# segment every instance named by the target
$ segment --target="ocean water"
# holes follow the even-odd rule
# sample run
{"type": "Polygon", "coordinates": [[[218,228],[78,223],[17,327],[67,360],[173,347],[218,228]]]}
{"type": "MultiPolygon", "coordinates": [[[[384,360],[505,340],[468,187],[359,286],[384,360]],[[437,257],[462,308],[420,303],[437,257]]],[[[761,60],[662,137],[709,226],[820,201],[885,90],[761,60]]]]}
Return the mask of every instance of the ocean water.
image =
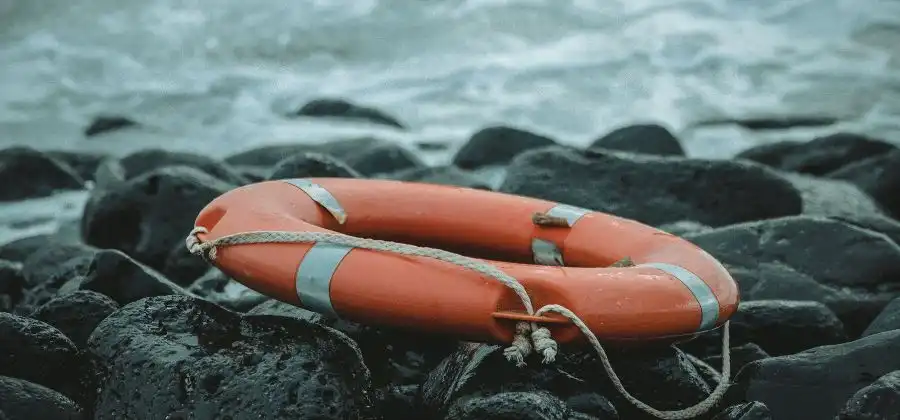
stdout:
{"type": "MultiPolygon", "coordinates": [[[[324,141],[359,134],[372,134],[405,143],[446,143],[448,150],[422,153],[427,162],[442,163],[476,130],[488,124],[510,124],[550,135],[564,143],[582,146],[619,125],[650,121],[666,125],[679,135],[692,157],[724,158],[753,145],[783,139],[807,139],[817,134],[842,129],[900,142],[900,3],[896,0],[564,0],[301,0],[290,2],[267,0],[150,0],[136,3],[109,0],[0,0],[0,147],[24,143],[43,149],[96,150],[120,154],[146,147],[187,150],[219,157],[263,144],[324,141]],[[282,115],[315,97],[337,96],[386,110],[409,126],[407,132],[369,125],[286,118],[282,115]],[[696,129],[695,123],[702,120],[782,115],[826,115],[842,119],[836,126],[760,133],[729,126],[696,129]],[[147,126],[85,140],[81,132],[95,114],[123,113],[147,126]]],[[[0,240],[46,231],[77,218],[84,194],[75,193],[23,203],[0,205],[0,240]]]]}

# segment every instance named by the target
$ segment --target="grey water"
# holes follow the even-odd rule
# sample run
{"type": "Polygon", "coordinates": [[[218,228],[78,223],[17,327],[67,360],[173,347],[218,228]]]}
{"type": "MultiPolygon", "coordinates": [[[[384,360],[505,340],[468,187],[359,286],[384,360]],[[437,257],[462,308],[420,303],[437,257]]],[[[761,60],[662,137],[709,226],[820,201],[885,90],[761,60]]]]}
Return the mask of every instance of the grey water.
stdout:
{"type": "MultiPolygon", "coordinates": [[[[486,125],[509,124],[552,136],[564,143],[581,146],[619,125],[649,121],[666,125],[681,138],[690,156],[722,159],[753,145],[784,139],[809,139],[821,132],[849,131],[900,142],[900,1],[894,0],[339,0],[152,0],[136,2],[105,0],[0,0],[0,147],[23,144],[39,148],[96,151],[120,154],[147,147],[192,151],[219,157],[260,145],[293,142],[323,142],[333,138],[369,134],[405,143],[429,142],[448,145],[447,150],[421,153],[428,162],[444,163],[471,133],[486,125]],[[338,96],[390,112],[410,127],[405,131],[360,124],[283,117],[313,97],[338,96]],[[696,129],[697,121],[727,118],[812,115],[839,118],[837,126],[759,133],[732,126],[696,129]],[[103,113],[125,114],[148,127],[86,139],[81,132],[94,115],[103,113]]],[[[85,193],[69,193],[49,198],[1,206],[0,241],[52,229],[77,218],[85,193]]]]}

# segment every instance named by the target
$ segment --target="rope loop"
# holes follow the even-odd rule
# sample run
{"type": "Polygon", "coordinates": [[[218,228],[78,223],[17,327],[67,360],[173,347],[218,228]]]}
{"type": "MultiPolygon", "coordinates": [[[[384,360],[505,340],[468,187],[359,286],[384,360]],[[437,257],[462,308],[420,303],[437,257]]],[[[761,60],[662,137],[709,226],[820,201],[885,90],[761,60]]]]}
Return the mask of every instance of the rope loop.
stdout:
{"type": "MultiPolygon", "coordinates": [[[[447,262],[482,274],[495,279],[516,293],[529,315],[540,316],[549,312],[557,313],[568,319],[581,331],[598,355],[604,369],[618,392],[627,400],[641,410],[662,420],[684,420],[701,416],[719,404],[730,384],[730,345],[729,320],[723,324],[722,339],[722,370],[719,382],[709,396],[697,404],[680,410],[662,411],[654,408],[639,400],[627,391],[611,365],[607,353],[595,335],[579,317],[566,307],[553,304],[544,306],[535,311],[530,298],[523,286],[514,278],[486,262],[435,248],[420,247],[407,244],[356,237],[333,232],[254,231],[238,233],[221,237],[209,242],[202,242],[197,235],[208,233],[206,228],[199,226],[193,228],[184,243],[189,252],[211,263],[216,260],[218,247],[248,244],[275,243],[313,243],[320,242],[379,251],[431,258],[447,262]]],[[[535,323],[521,322],[516,324],[513,342],[504,351],[505,358],[521,367],[526,366],[525,359],[534,352],[541,354],[543,363],[553,363],[558,353],[558,343],[552,338],[550,330],[535,323]]],[[[535,215],[535,224],[558,225],[558,221],[535,215]]]]}

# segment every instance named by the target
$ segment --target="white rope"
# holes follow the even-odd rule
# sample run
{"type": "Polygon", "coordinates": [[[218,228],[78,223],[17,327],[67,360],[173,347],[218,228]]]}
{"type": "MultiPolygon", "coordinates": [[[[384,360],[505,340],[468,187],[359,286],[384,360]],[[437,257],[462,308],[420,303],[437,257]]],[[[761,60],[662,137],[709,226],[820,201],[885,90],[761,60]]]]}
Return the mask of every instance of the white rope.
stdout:
{"type": "MultiPolygon", "coordinates": [[[[334,232],[261,231],[245,232],[224,236],[209,242],[201,242],[196,235],[209,232],[203,227],[195,227],[186,239],[186,246],[191,253],[212,262],[217,258],[217,247],[247,244],[272,243],[311,243],[320,242],[405,255],[432,258],[456,265],[496,279],[516,293],[529,315],[540,316],[548,312],[555,312],[570,320],[585,336],[596,351],[605,370],[617,391],[627,400],[643,411],[663,420],[679,420],[695,418],[704,414],[719,403],[728,387],[730,379],[730,352],[729,321],[723,325],[722,339],[723,343],[722,354],[723,367],[720,381],[709,396],[693,406],[678,410],[664,411],[658,410],[639,400],[628,392],[612,368],[607,354],[595,335],[580,318],[567,308],[559,305],[547,305],[535,311],[530,298],[522,285],[514,278],[486,262],[438,249],[386,241],[355,237],[334,232]]],[[[554,361],[558,351],[558,344],[552,338],[549,330],[534,323],[519,322],[516,326],[516,331],[512,344],[504,350],[505,357],[520,367],[525,365],[525,358],[535,351],[543,356],[543,363],[550,363],[554,361]]]]}

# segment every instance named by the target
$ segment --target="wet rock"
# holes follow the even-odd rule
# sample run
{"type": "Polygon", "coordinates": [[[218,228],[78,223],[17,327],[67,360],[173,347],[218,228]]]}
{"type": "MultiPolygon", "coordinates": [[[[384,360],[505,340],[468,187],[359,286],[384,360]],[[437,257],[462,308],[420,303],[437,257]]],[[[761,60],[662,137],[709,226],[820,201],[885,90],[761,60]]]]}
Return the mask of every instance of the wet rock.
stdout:
{"type": "Polygon", "coordinates": [[[239,165],[234,167],[238,172],[250,182],[253,183],[264,181],[268,178],[270,173],[269,168],[253,166],[239,165]]]}
{"type": "Polygon", "coordinates": [[[81,420],[85,418],[81,408],[75,402],[55,391],[46,387],[21,379],[4,376],[0,376],[0,419],[17,420],[35,419],[46,420],[81,420]]]}
{"type": "Polygon", "coordinates": [[[779,299],[796,300],[811,300],[823,303],[835,312],[843,323],[850,337],[857,337],[900,289],[900,247],[885,236],[832,219],[809,216],[792,216],[777,219],[733,225],[686,237],[728,266],[739,284],[743,300],[779,299]]]}
{"type": "Polygon", "coordinates": [[[715,420],[772,420],[773,418],[770,411],[766,405],[757,401],[753,401],[729,407],[712,419],[715,420]]]}
{"type": "Polygon", "coordinates": [[[373,385],[381,387],[390,385],[395,386],[418,384],[424,381],[429,372],[440,363],[444,358],[455,350],[457,343],[452,337],[426,334],[419,332],[369,326],[345,320],[328,318],[316,313],[282,302],[270,299],[251,309],[247,314],[270,315],[293,317],[328,326],[346,334],[358,344],[365,360],[372,373],[373,385]]]}
{"type": "MultiPolygon", "coordinates": [[[[422,405],[432,416],[439,417],[458,401],[510,392],[548,392],[564,400],[583,393],[586,388],[610,397],[621,418],[643,418],[645,415],[622,398],[612,386],[595,353],[562,352],[553,364],[546,365],[534,360],[522,369],[505,359],[502,346],[464,345],[430,373],[422,388],[422,405]]],[[[626,389],[637,398],[658,409],[667,410],[685,408],[705,398],[710,393],[710,388],[687,356],[677,348],[660,348],[627,349],[607,348],[611,363],[626,389]]]]}
{"type": "Polygon", "coordinates": [[[83,244],[74,243],[49,244],[31,254],[23,263],[23,275],[26,281],[26,292],[23,299],[16,308],[15,312],[20,314],[29,315],[37,308],[53,298],[64,284],[75,278],[81,277],[90,265],[97,249],[83,244]]]}
{"type": "Polygon", "coordinates": [[[27,380],[50,388],[69,396],[77,395],[79,377],[71,374],[81,363],[76,345],[56,328],[44,322],[21,316],[0,312],[0,375],[27,380]]]}
{"type": "Polygon", "coordinates": [[[783,170],[814,175],[823,175],[836,170],[852,162],[857,161],[896,150],[897,147],[886,142],[851,133],[839,133],[822,137],[806,142],[782,142],[754,147],[738,154],[735,158],[752,160],[761,163],[783,170]]]}
{"type": "Polygon", "coordinates": [[[895,357],[900,349],[900,331],[890,331],[869,336],[847,343],[819,347],[795,354],[769,358],[748,364],[737,374],[727,399],[737,398],[746,401],[759,401],[768,406],[774,419],[832,419],[838,414],[847,400],[860,389],[873,383],[877,378],[900,368],[900,358],[895,357]]]}
{"type": "Polygon", "coordinates": [[[337,117],[352,120],[365,121],[377,124],[395,127],[402,129],[407,128],[394,117],[382,111],[375,108],[352,103],[346,100],[337,98],[322,98],[320,99],[315,99],[307,103],[294,113],[295,116],[318,117],[337,117]]]}
{"type": "Polygon", "coordinates": [[[661,225],[657,228],[664,231],[677,236],[682,236],[688,234],[696,234],[708,231],[712,229],[711,227],[694,221],[682,220],[683,221],[678,221],[661,225]]]}
{"type": "Polygon", "coordinates": [[[67,190],[79,190],[84,188],[84,180],[70,167],[64,163],[30,147],[16,146],[0,150],[0,202],[7,201],[13,201],[50,196],[57,192],[67,190]]]}
{"type": "Polygon", "coordinates": [[[94,175],[98,166],[107,158],[107,154],[87,152],[65,151],[48,151],[47,155],[66,164],[74,170],[82,180],[88,181],[94,179],[94,175]]]}
{"type": "Polygon", "coordinates": [[[58,293],[63,295],[80,290],[88,290],[104,294],[119,304],[124,305],[147,297],[171,295],[185,295],[189,293],[151,268],[134,260],[120,251],[107,249],[97,252],[94,256],[84,275],[74,278],[62,286],[58,293]]]}
{"type": "MultiPolygon", "coordinates": [[[[730,352],[732,372],[737,372],[745,365],[752,362],[770,357],[760,346],[754,343],[748,343],[737,346],[731,347],[730,352]]],[[[717,348],[715,353],[705,357],[702,360],[714,368],[721,369],[722,364],[721,349],[717,348]]]]}
{"type": "Polygon", "coordinates": [[[566,399],[566,403],[573,411],[587,415],[590,418],[602,420],[615,420],[619,419],[618,412],[609,400],[603,396],[593,392],[574,395],[566,399]]]}
{"type": "Polygon", "coordinates": [[[830,178],[844,180],[855,184],[872,197],[892,216],[896,219],[900,219],[900,150],[896,150],[889,153],[882,154],[850,164],[828,175],[830,178]]]}
{"type": "Polygon", "coordinates": [[[226,162],[235,165],[245,165],[270,168],[286,158],[303,153],[311,152],[329,155],[344,162],[360,173],[366,176],[382,173],[387,173],[409,168],[425,166],[421,159],[410,150],[393,142],[371,137],[361,137],[329,142],[322,144],[295,144],[266,146],[242,152],[227,158],[226,162]]]}
{"type": "Polygon", "coordinates": [[[96,364],[100,385],[93,414],[96,420],[117,419],[211,418],[225,414],[251,418],[284,419],[309,418],[333,419],[364,418],[371,412],[369,374],[354,343],[341,333],[319,325],[290,318],[266,316],[241,316],[203,300],[182,296],[165,296],[145,299],[126,306],[107,318],[96,329],[87,344],[96,364]]]}
{"type": "Polygon", "coordinates": [[[474,169],[484,166],[506,164],[519,154],[527,150],[556,145],[557,143],[554,139],[518,128],[505,126],[492,126],[480,130],[473,134],[466,143],[457,152],[452,161],[455,166],[464,169],[474,169]]]}
{"type": "Polygon", "coordinates": [[[900,369],[882,376],[870,385],[860,390],[850,398],[839,415],[838,420],[862,420],[893,419],[900,418],[900,369]]]}
{"type": "Polygon", "coordinates": [[[287,158],[277,163],[272,171],[266,178],[272,180],[298,178],[321,177],[362,178],[361,174],[343,162],[331,156],[314,152],[304,152],[287,158]]]}
{"type": "MultiPolygon", "coordinates": [[[[731,318],[731,341],[733,345],[752,343],[759,345],[767,353],[774,356],[794,353],[823,345],[841,343],[848,340],[842,323],[832,311],[822,303],[810,301],[770,300],[741,301],[738,311],[731,318]]],[[[718,353],[721,346],[721,332],[717,330],[703,335],[683,348],[690,352],[689,348],[703,343],[716,350],[707,354],[718,353]]]]}
{"type": "Polygon", "coordinates": [[[75,292],[55,298],[40,307],[32,314],[33,318],[51,325],[67,336],[79,348],[84,347],[91,333],[100,322],[119,308],[118,304],[107,296],[93,291],[84,290],[75,292]]]}
{"type": "Polygon", "coordinates": [[[103,168],[98,169],[98,185],[103,178],[102,186],[114,183],[119,183],[148,173],[161,168],[176,166],[181,166],[193,168],[233,185],[243,185],[249,182],[247,178],[224,162],[201,155],[192,153],[171,151],[160,149],[147,149],[132,153],[119,159],[108,159],[103,162],[103,168]],[[105,173],[105,175],[99,175],[99,171],[105,173]]]}
{"type": "Polygon", "coordinates": [[[782,176],[790,182],[800,194],[803,200],[803,214],[840,218],[852,220],[864,220],[883,215],[879,205],[868,195],[856,186],[847,182],[814,177],[805,175],[789,173],[783,173],[782,176]]]}
{"type": "Polygon", "coordinates": [[[567,420],[569,416],[569,410],[565,403],[558,398],[546,392],[505,392],[488,396],[467,398],[459,400],[450,407],[446,420],[503,420],[510,419],[533,420],[567,420]]]}
{"type": "Polygon", "coordinates": [[[420,411],[416,400],[419,389],[419,385],[406,385],[404,386],[391,386],[385,391],[378,402],[377,411],[375,417],[377,418],[401,420],[419,420],[423,419],[423,415],[420,411]]]}
{"type": "Polygon", "coordinates": [[[268,300],[268,297],[257,292],[230,278],[216,268],[210,269],[193,284],[189,287],[188,291],[226,308],[240,312],[245,312],[268,300]]]}
{"type": "Polygon", "coordinates": [[[179,243],[173,247],[166,259],[161,272],[164,276],[180,286],[189,286],[209,271],[211,265],[201,258],[189,252],[183,243],[179,243]]]}
{"type": "Polygon", "coordinates": [[[596,140],[587,149],[609,149],[637,153],[670,156],[685,156],[685,152],[682,147],[680,141],[666,128],[657,124],[638,124],[618,128],[596,140]]]}
{"type": "Polygon", "coordinates": [[[133,120],[124,116],[108,115],[101,115],[94,118],[90,124],[85,128],[84,133],[85,137],[90,137],[109,132],[121,130],[126,128],[139,126],[139,124],[133,120]]]}
{"type": "Polygon", "coordinates": [[[791,184],[776,173],[762,166],[740,162],[663,157],[607,151],[584,154],[562,148],[547,148],[523,153],[512,161],[500,191],[550,200],[610,213],[654,225],[690,220],[713,227],[748,221],[798,214],[802,211],[801,197],[791,184]]]}
{"type": "Polygon", "coordinates": [[[0,312],[9,312],[22,300],[26,283],[22,270],[21,264],[5,260],[0,259],[0,312]]]}
{"type": "Polygon", "coordinates": [[[407,148],[394,143],[384,143],[360,150],[353,154],[343,157],[343,160],[350,166],[365,176],[371,176],[384,173],[394,172],[400,170],[413,168],[424,167],[424,163],[417,155],[407,148]]]}
{"type": "Polygon", "coordinates": [[[162,269],[170,252],[176,244],[182,243],[189,232],[198,213],[211,201],[220,195],[236,187],[196,169],[178,166],[157,169],[129,180],[113,188],[93,192],[84,212],[81,227],[83,237],[86,242],[97,247],[121,250],[139,261],[157,269],[162,269]]]}
{"type": "Polygon", "coordinates": [[[896,298],[890,302],[872,322],[864,332],[862,335],[865,336],[871,335],[886,331],[895,330],[900,330],[900,298],[896,298]]]}
{"type": "Polygon", "coordinates": [[[0,259],[3,259],[15,262],[23,262],[32,254],[42,248],[56,245],[78,243],[79,241],[73,239],[65,236],[50,234],[41,234],[21,238],[6,243],[0,246],[0,259]]]}
{"type": "Polygon", "coordinates": [[[886,216],[874,214],[865,214],[867,215],[845,216],[837,215],[829,217],[839,220],[845,223],[865,229],[881,233],[887,236],[895,243],[900,245],[900,221],[894,220],[886,216]]]}
{"type": "Polygon", "coordinates": [[[830,126],[840,121],[838,118],[826,116],[773,116],[768,117],[729,118],[705,120],[691,124],[692,127],[700,127],[733,124],[749,130],[759,131],[762,130],[781,130],[800,127],[813,127],[830,126]]]}
{"type": "Polygon", "coordinates": [[[470,172],[451,165],[446,166],[415,168],[400,171],[384,175],[385,178],[403,181],[419,182],[446,185],[458,186],[477,189],[490,190],[490,186],[486,182],[470,172]]]}

